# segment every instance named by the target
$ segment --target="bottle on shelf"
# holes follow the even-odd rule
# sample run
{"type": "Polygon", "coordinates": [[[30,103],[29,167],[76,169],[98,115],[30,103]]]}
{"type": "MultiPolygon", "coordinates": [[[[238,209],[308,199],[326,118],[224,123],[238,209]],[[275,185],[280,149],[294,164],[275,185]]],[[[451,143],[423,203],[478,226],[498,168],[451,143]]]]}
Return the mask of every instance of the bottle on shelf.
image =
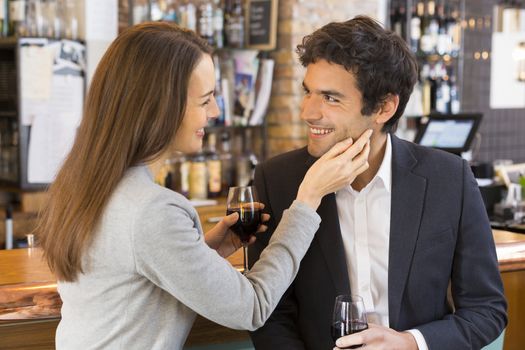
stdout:
{"type": "Polygon", "coordinates": [[[461,26],[459,14],[457,9],[453,9],[451,5],[449,8],[449,14],[446,20],[446,30],[447,34],[450,38],[451,42],[451,45],[449,49],[451,56],[458,56],[461,46],[461,26]]]}
{"type": "Polygon", "coordinates": [[[233,0],[231,7],[229,7],[231,10],[225,18],[225,25],[226,43],[228,47],[235,48],[240,48],[244,47],[244,37],[245,29],[243,8],[241,0],[233,0]]]}
{"type": "Polygon", "coordinates": [[[455,75],[451,74],[450,79],[450,105],[449,109],[451,114],[456,114],[460,113],[460,101],[458,88],[456,83],[456,79],[455,75]]]}
{"type": "Polygon", "coordinates": [[[395,8],[393,16],[391,17],[392,29],[395,33],[399,35],[401,38],[406,39],[406,10],[404,5],[401,5],[395,8]]]}
{"type": "Polygon", "coordinates": [[[206,160],[204,153],[200,152],[193,155],[191,159],[189,177],[189,199],[206,199],[208,195],[207,167],[206,160]]]}
{"type": "Polygon", "coordinates": [[[235,166],[233,156],[231,152],[230,141],[230,136],[228,132],[223,132],[221,136],[222,140],[221,151],[219,155],[221,162],[221,168],[222,172],[221,176],[222,184],[222,196],[227,196],[229,187],[234,186],[235,182],[235,166]]]}
{"type": "Polygon", "coordinates": [[[8,11],[6,10],[7,0],[0,0],[0,36],[4,37],[7,36],[7,29],[4,29],[4,23],[8,22],[7,21],[6,15],[8,11]]]}
{"type": "Polygon", "coordinates": [[[26,35],[26,5],[27,5],[25,0],[8,0],[9,8],[9,12],[8,16],[9,20],[9,35],[13,36],[22,36],[26,35]]]}
{"type": "Polygon", "coordinates": [[[206,0],[199,4],[198,9],[198,34],[204,39],[211,45],[214,46],[214,31],[213,10],[213,6],[211,2],[206,0]]]}
{"type": "Polygon", "coordinates": [[[210,133],[207,140],[206,159],[206,163],[208,175],[208,198],[215,198],[221,195],[222,185],[222,169],[220,157],[216,149],[216,133],[210,133]]]}
{"type": "Polygon", "coordinates": [[[240,142],[242,145],[242,153],[237,156],[236,163],[236,186],[247,186],[252,183],[255,167],[258,162],[257,156],[253,153],[252,134],[250,129],[247,129],[243,135],[236,135],[240,138],[240,142]]]}
{"type": "Polygon", "coordinates": [[[420,45],[421,35],[421,22],[422,16],[420,15],[421,7],[418,3],[417,5],[413,5],[411,18],[410,21],[410,47],[413,53],[418,53],[420,45]]]}
{"type": "Polygon", "coordinates": [[[216,48],[220,49],[224,47],[224,12],[220,0],[213,0],[213,41],[216,48]]]}
{"type": "Polygon", "coordinates": [[[196,7],[193,2],[189,1],[179,7],[179,13],[180,17],[179,20],[179,24],[183,27],[197,32],[197,11],[196,7]]]}
{"type": "Polygon", "coordinates": [[[452,52],[452,39],[447,30],[447,24],[448,26],[447,18],[445,14],[445,8],[441,3],[438,7],[438,16],[440,21],[438,37],[436,50],[438,55],[450,55],[452,52]]]}
{"type": "Polygon", "coordinates": [[[215,69],[215,90],[214,97],[220,112],[220,114],[215,120],[210,120],[211,126],[216,125],[221,125],[219,126],[225,125],[225,101],[222,86],[222,80],[220,62],[218,55],[214,55],[213,58],[215,69]]]}
{"type": "Polygon", "coordinates": [[[185,157],[183,153],[179,152],[175,152],[169,161],[170,165],[170,173],[168,174],[169,178],[165,182],[167,187],[187,197],[189,196],[189,183],[190,161],[185,157]]]}

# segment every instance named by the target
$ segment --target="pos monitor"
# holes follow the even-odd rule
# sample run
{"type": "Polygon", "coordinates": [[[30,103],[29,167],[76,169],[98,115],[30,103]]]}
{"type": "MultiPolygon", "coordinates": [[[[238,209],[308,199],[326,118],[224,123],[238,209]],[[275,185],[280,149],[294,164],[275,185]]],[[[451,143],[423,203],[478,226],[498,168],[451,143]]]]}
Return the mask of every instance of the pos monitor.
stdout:
{"type": "Polygon", "coordinates": [[[422,118],[421,124],[415,137],[414,142],[422,145],[440,149],[459,155],[469,150],[482,118],[482,114],[478,113],[472,113],[468,114],[440,114],[432,115],[422,118]]]}

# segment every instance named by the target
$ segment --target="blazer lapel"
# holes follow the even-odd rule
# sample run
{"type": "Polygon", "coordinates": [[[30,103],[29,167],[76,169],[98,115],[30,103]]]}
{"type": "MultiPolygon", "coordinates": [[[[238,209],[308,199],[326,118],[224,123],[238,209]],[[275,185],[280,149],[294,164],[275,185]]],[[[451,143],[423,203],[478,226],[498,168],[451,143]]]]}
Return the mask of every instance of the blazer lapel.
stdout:
{"type": "MultiPolygon", "coordinates": [[[[323,198],[317,211],[322,219],[320,227],[313,241],[318,242],[325,260],[337,294],[350,294],[350,288],[345,253],[341,235],[335,194],[331,193],[323,198]]],[[[306,171],[317,159],[308,154],[306,161],[306,171]]]]}
{"type": "Polygon", "coordinates": [[[316,239],[320,246],[334,284],[337,294],[350,294],[350,287],[347,266],[338,217],[337,205],[334,192],[324,197],[318,209],[318,213],[323,219],[319,230],[316,235],[316,239]]]}
{"type": "Polygon", "coordinates": [[[408,143],[403,142],[392,135],[392,184],[391,217],[388,283],[389,305],[389,313],[390,327],[395,329],[399,316],[403,294],[410,268],[419,231],[423,209],[426,187],[426,178],[414,173],[413,168],[417,165],[417,160],[410,148],[408,143]]]}

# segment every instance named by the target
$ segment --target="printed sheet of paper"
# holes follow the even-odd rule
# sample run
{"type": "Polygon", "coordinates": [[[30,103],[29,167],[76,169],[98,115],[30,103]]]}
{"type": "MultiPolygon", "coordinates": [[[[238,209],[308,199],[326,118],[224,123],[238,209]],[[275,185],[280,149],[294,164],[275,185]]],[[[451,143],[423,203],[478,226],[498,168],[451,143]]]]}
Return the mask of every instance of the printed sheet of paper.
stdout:
{"type": "Polygon", "coordinates": [[[32,122],[28,159],[28,183],[49,183],[53,181],[63,161],[71,149],[82,114],[83,98],[83,77],[64,75],[54,75],[52,81],[52,96],[48,105],[47,113],[37,115],[32,122]]]}

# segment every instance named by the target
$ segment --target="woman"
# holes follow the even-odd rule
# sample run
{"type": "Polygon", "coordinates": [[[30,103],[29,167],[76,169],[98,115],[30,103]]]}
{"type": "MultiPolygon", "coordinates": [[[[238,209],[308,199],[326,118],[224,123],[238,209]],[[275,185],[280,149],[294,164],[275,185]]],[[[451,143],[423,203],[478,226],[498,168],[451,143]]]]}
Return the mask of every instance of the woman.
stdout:
{"type": "Polygon", "coordinates": [[[85,106],[84,116],[71,152],[50,189],[50,201],[43,214],[39,230],[41,244],[48,262],[57,277],[59,293],[63,301],[62,318],[57,330],[56,345],[58,349],[181,349],[197,313],[226,326],[234,328],[253,329],[262,325],[294,277],[300,262],[318,227],[320,219],[315,212],[323,196],[349,183],[367,167],[368,145],[364,137],[350,146],[351,141],[341,142],[313,165],[299,189],[296,201],[284,216],[271,242],[259,261],[246,276],[241,275],[224,258],[240,246],[237,240],[234,245],[228,227],[236,221],[237,213],[226,217],[211,231],[203,235],[196,211],[182,195],[154,184],[146,165],[168,151],[196,152],[201,149],[204,128],[210,118],[216,118],[219,113],[214,97],[215,76],[210,48],[192,32],[165,23],[147,23],[127,29],[114,41],[102,59],[94,76],[85,106]]]}

